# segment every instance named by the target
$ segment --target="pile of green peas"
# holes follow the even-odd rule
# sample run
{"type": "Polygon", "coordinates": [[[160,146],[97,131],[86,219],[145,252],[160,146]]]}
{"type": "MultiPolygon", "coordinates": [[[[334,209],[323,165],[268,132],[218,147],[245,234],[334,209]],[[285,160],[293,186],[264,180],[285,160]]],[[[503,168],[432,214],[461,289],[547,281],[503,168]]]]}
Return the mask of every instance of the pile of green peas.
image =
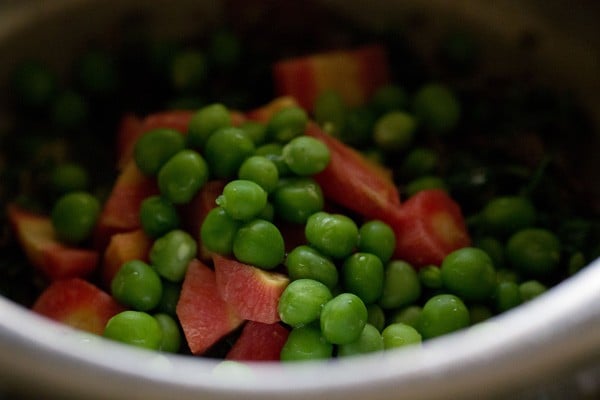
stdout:
{"type": "MultiPolygon", "coordinates": [[[[169,43],[150,43],[148,55],[141,64],[127,65],[110,52],[92,49],[75,62],[72,87],[64,87],[47,66],[35,62],[22,64],[13,79],[19,99],[18,111],[28,115],[35,111],[44,126],[24,125],[26,131],[50,130],[37,135],[13,135],[6,148],[16,148],[13,163],[26,161],[32,176],[3,171],[3,181],[13,184],[22,201],[33,209],[50,210],[58,236],[67,243],[84,245],[98,216],[101,202],[114,176],[98,176],[97,171],[111,171],[112,150],[106,146],[105,131],[112,131],[123,108],[142,114],[166,107],[196,109],[187,137],[167,129],[150,132],[136,145],[135,160],[141,171],[157,178],[161,194],[144,200],[139,214],[144,231],[155,240],[148,265],[138,259],[123,266],[111,284],[111,294],[131,310],[119,315],[107,326],[105,336],[152,349],[186,352],[175,311],[186,263],[199,252],[194,235],[184,231],[177,207],[188,202],[208,179],[216,178],[230,181],[202,226],[200,235],[205,248],[266,269],[284,269],[292,280],[279,305],[281,320],[292,329],[281,359],[292,360],[351,355],[416,343],[472,325],[532,299],[599,256],[597,216],[558,207],[548,199],[562,199],[546,163],[493,163],[494,153],[467,146],[470,139],[489,129],[501,137],[500,128],[519,133],[520,125],[546,132],[555,128],[559,137],[581,126],[578,113],[571,116],[565,133],[546,116],[524,108],[535,92],[521,102],[513,101],[513,92],[468,90],[453,80],[453,74],[475,69],[477,54],[472,37],[455,52],[456,37],[440,45],[450,76],[419,77],[424,68],[405,71],[415,56],[405,57],[393,69],[403,72],[396,83],[380,88],[366,106],[348,108],[334,91],[321,93],[313,110],[289,109],[277,114],[267,125],[250,122],[232,128],[226,105],[245,108],[264,103],[271,95],[267,77],[234,83],[248,91],[224,86],[218,75],[247,76],[240,38],[223,29],[209,38],[206,52],[169,43]],[[459,201],[467,218],[474,245],[451,254],[440,264],[416,268],[403,261],[391,259],[393,231],[380,221],[363,221],[324,211],[325,203],[321,189],[311,176],[327,165],[327,149],[300,134],[310,115],[329,133],[362,150],[371,158],[391,167],[404,199],[426,188],[443,188],[459,201]],[[286,252],[279,223],[305,224],[307,243],[286,252]],[[489,109],[499,108],[503,123],[497,123],[489,109]],[[331,238],[322,231],[331,224],[336,228],[331,238]],[[89,160],[75,160],[68,153],[84,154],[89,160]],[[223,103],[206,104],[206,97],[223,99],[223,103]],[[520,119],[532,114],[537,125],[520,119]],[[303,158],[309,148],[311,159],[303,158]],[[95,135],[78,135],[85,130],[95,135]],[[146,90],[149,81],[155,90],[146,90]]],[[[36,288],[22,291],[21,283],[1,292],[28,304],[42,284],[27,273],[23,280],[36,288]]],[[[391,43],[393,63],[399,47],[391,43]]]]}

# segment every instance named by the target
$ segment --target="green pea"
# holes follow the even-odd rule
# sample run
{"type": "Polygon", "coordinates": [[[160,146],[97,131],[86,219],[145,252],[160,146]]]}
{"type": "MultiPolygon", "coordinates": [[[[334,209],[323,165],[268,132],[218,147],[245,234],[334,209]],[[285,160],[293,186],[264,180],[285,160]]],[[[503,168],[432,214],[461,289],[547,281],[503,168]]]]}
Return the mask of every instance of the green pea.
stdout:
{"type": "Polygon", "coordinates": [[[100,204],[96,197],[86,192],[79,191],[69,193],[60,197],[54,205],[51,212],[51,220],[55,231],[59,239],[65,242],[75,244],[80,243],[89,238],[100,214],[101,208],[100,204]]]}
{"type": "Polygon", "coordinates": [[[434,189],[440,189],[448,191],[448,187],[443,179],[437,176],[426,175],[417,178],[409,182],[406,186],[405,191],[408,197],[410,197],[421,191],[425,190],[434,189]]]}
{"type": "Polygon", "coordinates": [[[313,111],[314,117],[319,125],[329,127],[330,130],[336,135],[344,129],[346,113],[346,107],[341,96],[336,91],[328,90],[319,94],[315,100],[313,111]]]}
{"type": "Polygon", "coordinates": [[[285,255],[285,249],[284,240],[278,228],[270,222],[258,219],[245,224],[239,228],[234,238],[233,247],[233,252],[235,256],[239,261],[264,269],[272,269],[279,265],[283,262],[285,255]]]}
{"type": "Polygon", "coordinates": [[[261,156],[251,156],[244,161],[241,165],[238,172],[238,178],[244,180],[252,181],[261,186],[265,192],[270,193],[276,188],[279,181],[279,172],[276,165],[272,161],[265,157],[261,156]]]}
{"type": "Polygon", "coordinates": [[[540,295],[547,291],[547,287],[539,281],[535,280],[531,280],[523,282],[519,286],[519,291],[523,302],[527,302],[540,295]]]}
{"type": "Polygon", "coordinates": [[[176,54],[172,61],[170,74],[171,76],[171,83],[174,89],[179,92],[192,92],[197,91],[202,88],[207,78],[207,63],[203,53],[195,50],[187,50],[176,54]]]}
{"type": "Polygon", "coordinates": [[[108,321],[104,331],[103,336],[110,339],[131,345],[153,350],[159,350],[162,340],[162,331],[159,322],[152,316],[144,312],[138,311],[124,311],[114,316],[108,321]]]}
{"type": "Polygon", "coordinates": [[[466,300],[480,301],[488,299],[494,293],[496,282],[496,274],[490,257],[482,250],[471,247],[466,247],[452,252],[445,257],[441,266],[441,277],[444,285],[448,290],[466,300]]]}
{"type": "Polygon", "coordinates": [[[367,310],[368,314],[367,323],[375,327],[379,331],[381,332],[385,326],[386,318],[385,314],[382,308],[377,304],[374,303],[367,305],[367,310]]]}
{"type": "Polygon", "coordinates": [[[307,219],[305,230],[305,234],[308,241],[316,248],[324,254],[336,258],[343,258],[349,255],[357,245],[358,241],[358,229],[353,220],[346,216],[341,214],[331,214],[324,212],[316,212],[307,219]]]}
{"type": "Polygon", "coordinates": [[[283,145],[279,143],[268,143],[262,145],[256,149],[254,155],[262,156],[268,159],[273,162],[276,166],[280,177],[288,176],[291,172],[288,167],[284,160],[282,155],[283,151],[283,145]]]}
{"type": "Polygon", "coordinates": [[[409,264],[403,261],[397,260],[393,260],[386,265],[383,292],[379,302],[380,306],[385,309],[392,309],[402,307],[410,304],[416,301],[421,296],[421,288],[418,275],[414,268],[409,264]]]}
{"type": "Polygon", "coordinates": [[[518,231],[519,230],[533,226],[536,219],[537,213],[531,202],[527,198],[516,196],[506,196],[496,198],[487,203],[480,213],[480,222],[482,227],[493,234],[507,235],[518,231]]]}
{"type": "Polygon", "coordinates": [[[111,292],[117,301],[138,311],[148,311],[154,309],[158,304],[162,296],[162,285],[161,280],[157,273],[147,264],[139,260],[133,260],[123,264],[114,277],[111,283],[111,292]]]}
{"type": "Polygon", "coordinates": [[[213,133],[206,142],[205,147],[204,154],[212,175],[216,178],[222,179],[236,176],[239,169],[243,162],[254,153],[255,149],[254,144],[244,131],[238,128],[232,127],[220,129],[213,133]]]}
{"type": "Polygon", "coordinates": [[[299,279],[291,282],[284,290],[279,300],[278,307],[278,312],[280,317],[283,322],[293,327],[297,327],[308,324],[319,319],[323,306],[333,297],[329,289],[325,285],[318,281],[310,279],[299,279]]]}
{"type": "Polygon", "coordinates": [[[171,315],[163,313],[159,313],[154,315],[154,316],[161,328],[162,338],[159,346],[159,350],[164,352],[177,353],[181,346],[181,331],[178,323],[171,315]]]}
{"type": "Polygon", "coordinates": [[[449,294],[441,294],[433,297],[425,303],[417,329],[424,339],[428,339],[456,331],[469,326],[470,322],[469,311],[460,298],[449,294]]]}
{"type": "Polygon", "coordinates": [[[391,315],[390,320],[390,324],[399,323],[405,324],[413,327],[417,329],[422,313],[422,307],[417,305],[410,305],[397,310],[391,315]]]}
{"type": "Polygon", "coordinates": [[[453,130],[459,122],[461,113],[461,107],[458,100],[449,88],[438,84],[429,84],[420,88],[413,98],[413,107],[415,115],[420,123],[424,125],[429,130],[434,133],[442,134],[453,130]]]}
{"type": "Polygon", "coordinates": [[[400,86],[392,84],[388,84],[380,87],[375,92],[371,100],[371,105],[378,112],[379,116],[392,111],[404,110],[408,105],[408,96],[405,90],[400,86]]]}
{"type": "Polygon", "coordinates": [[[156,240],[153,244],[150,251],[150,258],[151,264],[161,277],[173,282],[180,282],[184,278],[189,262],[196,256],[197,246],[196,241],[187,233],[181,230],[173,230],[156,240]]]}
{"type": "Polygon", "coordinates": [[[188,146],[199,149],[203,147],[210,136],[219,129],[231,126],[232,124],[230,113],[228,109],[223,105],[219,103],[214,103],[203,107],[200,110],[196,111],[190,120],[188,128],[187,143],[188,146]]]}
{"type": "Polygon", "coordinates": [[[140,220],[142,228],[147,235],[153,238],[159,237],[174,229],[178,228],[180,224],[180,219],[176,208],[172,203],[160,196],[150,196],[141,203],[140,210],[140,220]]]}
{"type": "Polygon", "coordinates": [[[158,173],[158,184],[161,194],[168,200],[175,204],[181,204],[188,203],[205,183],[208,179],[208,167],[206,162],[201,155],[192,150],[182,150],[169,159],[160,169],[158,173]]]}
{"type": "Polygon", "coordinates": [[[380,148],[386,151],[398,151],[405,150],[412,143],[417,126],[416,120],[409,113],[398,111],[393,111],[383,115],[377,120],[373,129],[373,136],[375,144],[380,148]]]}
{"type": "Polygon", "coordinates": [[[384,328],[381,335],[383,339],[384,349],[388,350],[389,349],[403,347],[409,345],[417,345],[422,343],[422,336],[413,326],[401,323],[393,323],[384,328]]]}
{"type": "Polygon", "coordinates": [[[585,256],[582,252],[578,251],[570,255],[568,262],[568,271],[569,275],[574,275],[584,267],[586,266],[586,258],[585,256]]]}
{"type": "Polygon", "coordinates": [[[254,182],[246,180],[235,180],[230,182],[224,187],[223,192],[216,200],[217,205],[221,206],[231,218],[238,220],[249,220],[257,216],[264,208],[267,202],[267,194],[259,185],[254,182]]]}
{"type": "Polygon", "coordinates": [[[253,142],[256,146],[260,146],[266,141],[267,137],[267,128],[264,124],[254,121],[246,121],[239,126],[253,142]]]}
{"type": "Polygon", "coordinates": [[[295,223],[302,224],[306,223],[310,216],[322,210],[324,206],[324,197],[320,185],[311,178],[290,178],[281,182],[273,192],[273,203],[276,214],[284,220],[295,223]]]}
{"type": "Polygon", "coordinates": [[[436,152],[428,148],[422,147],[416,147],[407,154],[402,163],[400,169],[405,176],[411,178],[416,178],[425,175],[429,175],[433,174],[439,163],[439,158],[436,152]]]}
{"type": "Polygon", "coordinates": [[[394,232],[388,224],[378,220],[372,220],[364,223],[359,230],[359,237],[358,248],[360,251],[373,254],[379,257],[382,263],[387,263],[391,258],[394,252],[396,245],[396,237],[394,232]]]}
{"type": "Polygon", "coordinates": [[[53,102],[51,111],[53,120],[56,125],[67,130],[73,130],[81,127],[87,119],[89,115],[88,105],[84,98],[79,94],[73,91],[66,91],[58,96],[53,102]]]}
{"type": "Polygon", "coordinates": [[[233,248],[234,238],[242,223],[234,219],[221,207],[216,207],[209,212],[205,218],[201,226],[200,235],[202,245],[210,251],[224,255],[232,254],[233,248]]]}
{"type": "Polygon", "coordinates": [[[418,273],[420,282],[421,282],[422,286],[431,289],[440,289],[443,285],[441,271],[439,267],[435,265],[428,265],[419,269],[418,273]]]}
{"type": "Polygon", "coordinates": [[[338,345],[337,350],[337,355],[340,357],[345,357],[352,356],[380,351],[384,349],[384,339],[377,328],[367,323],[358,339],[351,343],[338,345]]]}
{"type": "Polygon", "coordinates": [[[83,191],[87,189],[90,181],[88,172],[79,164],[71,163],[66,163],[57,165],[52,172],[51,179],[51,183],[55,193],[64,194],[75,191],[83,191]]]}
{"type": "Polygon", "coordinates": [[[262,219],[271,222],[273,222],[275,217],[275,212],[273,204],[267,201],[266,205],[263,209],[257,216],[258,219],[262,219]]]}
{"type": "Polygon", "coordinates": [[[315,138],[307,136],[299,136],[289,141],[284,147],[282,153],[283,158],[291,171],[300,176],[308,176],[316,174],[324,170],[329,163],[330,159],[330,154],[329,149],[325,143],[315,138]]]}
{"type": "Polygon", "coordinates": [[[377,301],[381,296],[383,292],[384,278],[384,268],[380,259],[374,254],[358,252],[348,257],[344,262],[342,271],[343,285],[346,290],[357,295],[366,304],[371,304],[377,301]]]}
{"type": "Polygon", "coordinates": [[[117,90],[119,83],[119,76],[116,64],[112,55],[104,50],[94,49],[85,53],[78,61],[76,67],[76,79],[84,92],[93,96],[104,97],[111,95],[117,90]]]}
{"type": "Polygon", "coordinates": [[[486,236],[476,239],[474,245],[476,247],[486,252],[493,262],[493,265],[497,268],[501,268],[504,264],[504,247],[503,243],[499,240],[493,237],[486,236]]]}
{"type": "Polygon", "coordinates": [[[322,333],[328,342],[335,344],[348,344],[358,340],[366,324],[368,313],[366,306],[358,296],[350,293],[343,293],[338,295],[325,304],[321,312],[320,323],[322,333]]]}
{"type": "Polygon", "coordinates": [[[333,353],[333,345],[326,340],[318,328],[311,325],[308,325],[292,329],[281,351],[280,356],[281,361],[285,362],[298,361],[305,361],[331,358],[333,353]]]}
{"type": "Polygon", "coordinates": [[[25,106],[35,108],[41,108],[49,104],[56,92],[58,79],[55,73],[46,65],[37,61],[25,61],[17,66],[13,72],[12,77],[12,85],[19,102],[25,106]]]}
{"type": "Polygon", "coordinates": [[[515,307],[522,303],[521,295],[519,289],[519,285],[514,282],[500,282],[497,286],[495,294],[495,298],[496,308],[499,312],[503,312],[515,307]]]}
{"type": "Polygon", "coordinates": [[[280,143],[287,143],[292,139],[303,134],[306,128],[308,121],[308,116],[302,108],[293,106],[282,109],[275,113],[271,118],[267,126],[269,137],[273,140],[280,143]]]}
{"type": "Polygon", "coordinates": [[[289,252],[284,262],[291,280],[295,280],[304,278],[311,279],[321,282],[332,290],[338,282],[338,271],[334,263],[327,257],[323,255],[317,250],[309,246],[301,245],[289,252]]]}
{"type": "Polygon", "coordinates": [[[496,270],[496,280],[498,283],[503,282],[512,282],[516,283],[521,281],[521,277],[519,273],[516,271],[512,269],[505,268],[501,268],[496,270]]]}
{"type": "Polygon", "coordinates": [[[162,295],[160,300],[158,304],[155,309],[157,312],[167,314],[175,318],[176,316],[176,307],[179,300],[181,289],[181,284],[168,281],[169,280],[162,280],[162,295]]]}
{"type": "Polygon", "coordinates": [[[144,133],[137,141],[134,148],[134,159],[137,165],[142,172],[147,175],[156,175],[164,164],[173,156],[184,149],[185,145],[185,140],[182,134],[175,130],[160,128],[144,133]]]}
{"type": "Polygon", "coordinates": [[[561,246],[558,237],[553,233],[548,230],[539,228],[527,228],[517,232],[510,237],[506,245],[506,257],[510,264],[518,271],[531,276],[542,276],[555,270],[559,264],[561,257],[561,246]]]}

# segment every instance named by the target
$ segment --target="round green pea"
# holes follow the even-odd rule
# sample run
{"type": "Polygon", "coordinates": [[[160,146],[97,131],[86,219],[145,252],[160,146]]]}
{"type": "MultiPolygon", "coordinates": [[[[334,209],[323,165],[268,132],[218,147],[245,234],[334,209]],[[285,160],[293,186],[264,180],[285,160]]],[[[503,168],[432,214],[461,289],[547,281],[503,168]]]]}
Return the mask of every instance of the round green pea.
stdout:
{"type": "Polygon", "coordinates": [[[378,256],[383,263],[387,263],[391,258],[394,252],[396,244],[396,237],[394,232],[388,224],[378,220],[371,220],[360,226],[359,233],[358,249],[363,252],[370,253],[378,256]]]}
{"type": "Polygon", "coordinates": [[[51,179],[52,187],[56,193],[63,194],[75,191],[85,191],[89,185],[89,174],[81,165],[73,163],[66,163],[56,166],[52,172],[51,179]]]}
{"type": "Polygon", "coordinates": [[[270,193],[277,187],[279,180],[279,172],[276,165],[272,161],[265,157],[261,156],[251,156],[242,163],[238,172],[238,179],[252,181],[261,186],[265,192],[270,193]]]}
{"type": "Polygon", "coordinates": [[[435,265],[428,265],[419,269],[418,273],[419,279],[423,287],[431,289],[440,289],[443,285],[440,268],[435,265]]]}
{"type": "Polygon", "coordinates": [[[417,328],[422,314],[422,307],[417,305],[413,305],[404,307],[393,312],[390,318],[390,324],[396,323],[400,323],[412,326],[412,327],[417,328]]]}
{"type": "Polygon", "coordinates": [[[493,316],[492,312],[488,306],[481,304],[473,304],[468,307],[469,312],[470,324],[473,325],[487,320],[493,316]]]}
{"type": "Polygon", "coordinates": [[[179,283],[171,282],[167,280],[162,280],[162,295],[160,300],[158,304],[155,309],[156,312],[167,314],[173,317],[176,317],[176,307],[179,300],[180,295],[181,291],[181,284],[179,283]]]}
{"type": "Polygon", "coordinates": [[[402,163],[400,169],[405,176],[409,178],[416,178],[425,175],[429,175],[433,174],[439,162],[439,158],[436,152],[428,148],[422,147],[416,147],[407,154],[402,163]]]}
{"type": "Polygon", "coordinates": [[[367,305],[368,316],[367,323],[372,325],[379,331],[381,332],[385,326],[386,318],[385,314],[382,308],[377,304],[375,303],[367,305]]]}
{"type": "Polygon", "coordinates": [[[299,361],[305,361],[331,358],[333,354],[333,345],[326,340],[318,327],[311,325],[308,325],[292,329],[280,353],[280,360],[284,362],[299,361]]]}
{"type": "Polygon", "coordinates": [[[336,91],[328,90],[319,94],[315,100],[313,110],[314,118],[320,126],[328,127],[335,134],[339,133],[344,128],[346,116],[346,107],[341,96],[336,91]]]}
{"type": "Polygon", "coordinates": [[[326,144],[315,138],[307,136],[300,136],[293,139],[285,145],[282,152],[282,156],[289,169],[297,175],[302,176],[308,176],[316,174],[324,170],[330,162],[330,151],[326,144]]]}
{"type": "Polygon", "coordinates": [[[264,124],[254,121],[246,121],[239,126],[253,142],[257,146],[262,145],[266,141],[267,137],[267,128],[264,124]]]}
{"type": "Polygon", "coordinates": [[[547,291],[547,287],[539,281],[535,280],[531,280],[523,282],[519,285],[519,291],[521,298],[523,302],[529,301],[547,291]]]}
{"type": "Polygon", "coordinates": [[[371,102],[372,107],[380,114],[384,114],[388,112],[402,110],[408,106],[408,96],[405,90],[400,86],[392,84],[388,84],[378,88],[373,95],[371,102]]]}
{"type": "Polygon", "coordinates": [[[80,243],[89,238],[99,216],[101,209],[100,203],[97,198],[89,193],[81,191],[67,193],[59,198],[52,208],[51,217],[52,224],[59,239],[65,242],[75,244],[80,243]]]}
{"type": "Polygon", "coordinates": [[[470,325],[470,318],[469,311],[460,298],[450,294],[440,294],[429,299],[424,305],[417,329],[424,339],[428,339],[456,331],[470,325]]]}
{"type": "Polygon", "coordinates": [[[284,240],[278,228],[270,222],[265,220],[256,219],[243,225],[239,228],[234,237],[233,246],[233,252],[235,256],[239,261],[264,269],[272,269],[279,265],[283,262],[285,255],[285,247],[284,240]]]}
{"type": "Polygon", "coordinates": [[[306,128],[308,121],[308,115],[302,108],[293,106],[282,109],[275,113],[271,118],[267,126],[269,137],[273,140],[280,143],[288,143],[290,140],[303,134],[306,128]]]}
{"type": "Polygon", "coordinates": [[[383,292],[384,280],[384,267],[380,259],[375,255],[368,253],[358,252],[348,257],[344,262],[342,270],[343,286],[346,290],[357,295],[366,304],[371,304],[377,301],[381,296],[383,292]]]}
{"type": "Polygon", "coordinates": [[[338,345],[337,350],[337,355],[340,357],[345,357],[352,356],[380,351],[384,349],[384,339],[377,328],[372,325],[367,323],[357,340],[351,343],[338,345]]]}
{"type": "Polygon", "coordinates": [[[207,74],[208,66],[204,54],[195,50],[182,51],[175,55],[172,61],[170,75],[172,85],[176,91],[183,92],[191,92],[199,90],[203,85],[207,78],[207,74]]]}
{"type": "Polygon", "coordinates": [[[471,247],[466,247],[452,252],[445,257],[441,266],[441,277],[444,285],[448,290],[466,300],[475,301],[480,301],[488,299],[494,292],[496,285],[496,273],[490,257],[483,250],[471,247]]]}
{"type": "Polygon", "coordinates": [[[405,112],[399,111],[393,111],[384,115],[377,120],[373,129],[373,136],[375,144],[380,148],[386,151],[400,151],[405,149],[412,143],[417,126],[415,118],[411,115],[405,112]]]}
{"type": "Polygon", "coordinates": [[[434,189],[448,190],[447,186],[445,182],[441,177],[429,175],[425,175],[417,178],[411,181],[406,185],[405,190],[408,197],[410,197],[421,191],[425,190],[434,189]]]}
{"type": "Polygon", "coordinates": [[[162,338],[159,346],[159,350],[164,352],[177,353],[181,346],[181,331],[178,323],[171,315],[163,313],[154,314],[154,317],[160,326],[162,334],[162,338]]]}
{"type": "Polygon", "coordinates": [[[140,220],[142,228],[147,235],[153,238],[159,237],[174,229],[178,228],[180,224],[180,219],[176,207],[170,202],[160,196],[150,196],[141,203],[140,210],[140,220]]]}
{"type": "Polygon", "coordinates": [[[545,229],[537,228],[527,228],[517,232],[510,237],[506,245],[506,256],[509,262],[516,270],[528,275],[535,276],[542,276],[555,270],[559,264],[561,255],[561,246],[558,237],[553,233],[545,229]]]}
{"type": "Polygon", "coordinates": [[[310,279],[299,279],[293,281],[286,287],[282,293],[278,303],[278,312],[280,317],[283,322],[293,327],[296,327],[308,324],[319,319],[323,306],[333,297],[329,289],[325,285],[318,281],[310,279]]]}
{"type": "Polygon", "coordinates": [[[242,129],[234,127],[226,127],[218,130],[209,137],[205,144],[204,152],[211,174],[216,178],[221,179],[230,178],[236,176],[241,165],[247,158],[254,154],[255,150],[254,143],[242,129]]]}
{"type": "Polygon", "coordinates": [[[358,229],[354,221],[345,215],[339,214],[331,214],[324,212],[317,212],[310,216],[307,220],[305,228],[305,234],[308,242],[324,254],[328,255],[335,258],[343,258],[349,255],[354,249],[358,242],[358,229]]]}
{"type": "Polygon", "coordinates": [[[262,145],[256,149],[254,155],[258,156],[262,156],[268,159],[273,162],[276,166],[280,177],[288,176],[291,172],[289,168],[283,159],[282,152],[283,154],[283,145],[279,143],[268,143],[262,145]]]}
{"type": "Polygon", "coordinates": [[[426,127],[431,132],[440,134],[448,132],[455,128],[460,119],[461,111],[461,107],[459,101],[451,90],[445,86],[438,84],[429,84],[420,88],[413,98],[413,109],[418,121],[426,127]]]}
{"type": "Polygon", "coordinates": [[[368,316],[368,312],[366,307],[362,300],[356,295],[349,293],[343,293],[338,295],[325,304],[321,312],[320,323],[322,333],[328,342],[335,344],[348,344],[358,340],[366,324],[368,316]]]}
{"type": "Polygon", "coordinates": [[[389,349],[403,347],[409,345],[419,345],[422,341],[422,336],[413,326],[402,323],[393,323],[384,328],[381,334],[383,341],[384,349],[388,350],[389,349]]]}
{"type": "Polygon", "coordinates": [[[506,196],[493,199],[485,205],[480,214],[480,222],[483,228],[492,234],[507,235],[532,226],[535,222],[537,215],[536,211],[530,200],[524,197],[516,196],[506,196]]]}
{"type": "Polygon", "coordinates": [[[201,149],[202,148],[210,136],[216,131],[222,128],[228,127],[232,125],[231,117],[228,109],[223,105],[219,103],[214,103],[201,108],[193,114],[188,126],[187,145],[193,148],[201,149]]]}
{"type": "Polygon", "coordinates": [[[272,196],[275,213],[281,218],[286,221],[294,223],[305,224],[310,216],[322,210],[324,206],[324,198],[323,193],[319,184],[311,178],[306,177],[304,178],[293,178],[287,179],[281,182],[274,191],[272,196]]]}
{"type": "Polygon", "coordinates": [[[497,268],[501,268],[504,264],[504,245],[501,241],[496,238],[489,236],[485,236],[477,239],[474,243],[475,247],[479,248],[486,252],[493,262],[493,265],[497,268]]]}
{"type": "Polygon", "coordinates": [[[132,311],[128,310],[115,315],[108,321],[104,331],[103,336],[110,339],[131,345],[153,350],[159,350],[162,342],[162,332],[160,324],[153,316],[141,311],[132,311]]]}
{"type": "Polygon", "coordinates": [[[178,229],[169,232],[156,240],[152,245],[149,256],[151,264],[161,277],[173,282],[180,282],[184,278],[189,262],[196,256],[197,246],[195,239],[184,231],[178,229]]]}
{"type": "Polygon", "coordinates": [[[208,167],[206,162],[201,155],[192,150],[182,150],[170,158],[160,169],[158,173],[158,184],[160,192],[165,198],[175,204],[181,204],[188,203],[205,183],[208,179],[208,167]]]}
{"type": "Polygon", "coordinates": [[[114,277],[111,283],[111,292],[114,298],[122,304],[139,311],[148,311],[154,309],[158,304],[162,296],[162,284],[159,276],[154,269],[144,262],[139,260],[132,260],[123,264],[114,277]]]}
{"type": "Polygon", "coordinates": [[[421,287],[418,275],[414,268],[406,262],[398,260],[394,260],[385,265],[384,285],[382,295],[379,301],[380,306],[385,309],[392,309],[402,307],[410,304],[416,301],[421,296],[421,287]]]}
{"type": "Polygon", "coordinates": [[[200,235],[202,245],[210,251],[227,256],[233,252],[233,245],[235,236],[242,223],[241,221],[233,219],[222,207],[215,207],[206,216],[201,226],[200,235]]]}
{"type": "Polygon", "coordinates": [[[226,184],[221,195],[216,199],[216,203],[224,209],[230,217],[236,220],[249,220],[257,216],[265,207],[267,203],[267,192],[259,185],[253,181],[245,180],[235,180],[226,184]]]}
{"type": "Polygon", "coordinates": [[[134,149],[134,159],[139,169],[146,175],[156,175],[163,165],[173,156],[185,148],[185,139],[181,133],[172,129],[166,129],[160,128],[145,133],[136,141],[134,149]]]}
{"type": "Polygon", "coordinates": [[[495,293],[495,302],[496,308],[498,312],[503,312],[515,307],[522,303],[521,295],[519,289],[519,285],[514,282],[500,282],[497,286],[495,293]]]}
{"type": "Polygon", "coordinates": [[[338,271],[335,264],[327,257],[323,255],[317,250],[311,247],[304,245],[300,245],[288,253],[284,263],[286,267],[291,280],[295,280],[305,278],[312,279],[321,282],[332,290],[338,282],[338,271]]]}

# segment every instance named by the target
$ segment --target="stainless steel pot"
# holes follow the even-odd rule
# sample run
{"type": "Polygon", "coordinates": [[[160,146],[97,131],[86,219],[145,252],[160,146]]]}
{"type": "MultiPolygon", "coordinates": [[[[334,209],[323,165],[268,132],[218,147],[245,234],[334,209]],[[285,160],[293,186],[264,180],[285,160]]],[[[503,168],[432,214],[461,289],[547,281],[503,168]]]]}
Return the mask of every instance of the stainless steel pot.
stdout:
{"type": "MultiPolygon", "coordinates": [[[[206,359],[150,353],[103,340],[42,319],[8,300],[0,298],[0,399],[3,390],[32,398],[183,399],[351,399],[548,398],[594,398],[600,394],[600,260],[595,260],[581,272],[533,301],[473,328],[428,342],[420,349],[407,349],[353,359],[297,365],[262,365],[242,367],[206,359]]],[[[574,89],[600,125],[600,31],[597,23],[600,7],[591,1],[569,4],[565,1],[542,2],[532,1],[477,2],[473,1],[396,1],[374,0],[367,5],[357,1],[323,0],[362,25],[373,27],[404,23],[409,16],[428,15],[430,23],[413,38],[425,55],[432,50],[430,44],[447,24],[469,27],[494,44],[486,67],[509,71],[525,64],[539,73],[538,79],[574,89]],[[523,34],[532,34],[539,38],[537,48],[526,52],[514,46],[523,34]]],[[[126,12],[143,7],[154,20],[157,35],[185,35],[204,25],[212,25],[221,15],[221,3],[209,1],[162,1],[124,1],[56,0],[50,1],[9,2],[0,11],[0,82],[4,85],[9,71],[17,60],[31,54],[39,55],[59,69],[90,36],[109,41],[108,29],[126,12]]]]}

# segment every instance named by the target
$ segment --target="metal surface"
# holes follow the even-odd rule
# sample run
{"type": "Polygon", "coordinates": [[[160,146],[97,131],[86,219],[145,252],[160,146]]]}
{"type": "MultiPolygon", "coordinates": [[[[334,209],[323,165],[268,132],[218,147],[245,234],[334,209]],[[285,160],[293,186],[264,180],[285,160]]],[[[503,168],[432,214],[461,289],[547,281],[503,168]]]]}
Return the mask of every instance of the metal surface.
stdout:
{"type": "MultiPolygon", "coordinates": [[[[425,343],[422,348],[401,350],[355,359],[297,365],[253,365],[242,367],[207,359],[159,354],[127,347],[76,331],[41,318],[0,297],[0,390],[34,398],[165,399],[305,399],[352,400],[480,398],[592,398],[600,394],[600,259],[578,274],[533,301],[473,328],[425,343]]],[[[58,65],[89,37],[97,35],[101,27],[115,21],[122,12],[141,5],[161,11],[168,2],[126,0],[105,8],[105,2],[80,0],[58,0],[31,7],[21,1],[9,12],[0,12],[0,79],[4,77],[12,64],[20,56],[44,47],[40,39],[55,41],[77,28],[78,35],[65,40],[60,48],[41,51],[49,61],[58,65]],[[93,20],[65,18],[64,9],[94,16],[93,20]]],[[[520,23],[544,33],[548,27],[529,7],[513,8],[518,2],[473,2],[456,1],[454,7],[447,6],[452,2],[434,1],[429,6],[438,8],[440,18],[455,18],[496,38],[509,38],[521,30],[520,23]],[[512,11],[512,24],[503,23],[512,11]]],[[[564,67],[550,72],[566,77],[559,83],[576,87],[581,97],[592,110],[599,110],[597,78],[598,57],[588,49],[592,42],[569,36],[556,29],[547,33],[564,39],[554,42],[557,48],[543,49],[530,60],[543,66],[573,42],[580,43],[570,50],[573,57],[560,61],[564,67]],[[582,73],[576,74],[575,63],[580,65],[582,73]]],[[[356,12],[361,2],[329,1],[345,13],[351,14],[362,24],[392,23],[408,11],[425,7],[422,1],[388,2],[378,0],[371,2],[368,12],[356,12]]],[[[217,2],[187,2],[186,7],[200,7],[207,22],[219,15],[217,2]]],[[[170,21],[178,21],[180,29],[185,30],[194,21],[187,13],[170,10],[170,21]]]]}

